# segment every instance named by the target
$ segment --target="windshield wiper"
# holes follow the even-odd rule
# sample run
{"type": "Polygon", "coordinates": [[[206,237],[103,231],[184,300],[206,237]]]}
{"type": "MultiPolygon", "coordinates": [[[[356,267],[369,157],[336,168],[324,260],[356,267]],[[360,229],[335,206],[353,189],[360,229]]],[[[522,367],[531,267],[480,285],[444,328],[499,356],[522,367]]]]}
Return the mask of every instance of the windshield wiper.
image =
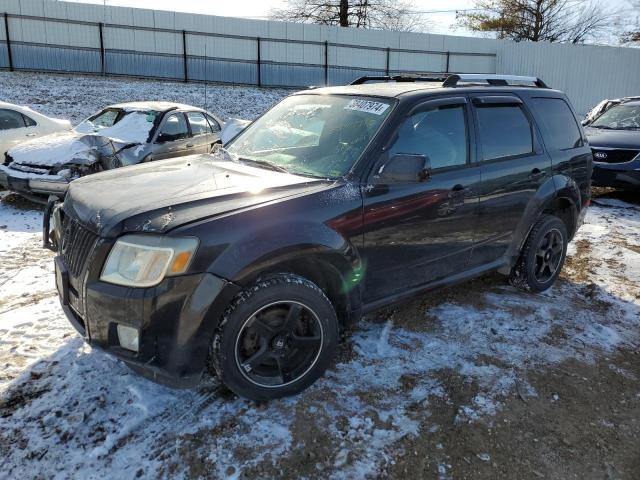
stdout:
{"type": "Polygon", "coordinates": [[[260,166],[265,167],[271,170],[276,171],[283,173],[289,173],[289,171],[276,163],[270,162],[266,160],[250,159],[241,157],[239,160],[245,163],[252,163],[260,166]]]}

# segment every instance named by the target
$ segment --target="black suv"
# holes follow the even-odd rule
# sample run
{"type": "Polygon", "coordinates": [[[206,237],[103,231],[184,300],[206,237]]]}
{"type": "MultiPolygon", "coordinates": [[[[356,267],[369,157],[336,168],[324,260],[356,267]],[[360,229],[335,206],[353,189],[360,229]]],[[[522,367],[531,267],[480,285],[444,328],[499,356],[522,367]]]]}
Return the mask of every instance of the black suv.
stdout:
{"type": "Polygon", "coordinates": [[[45,245],[56,250],[56,281],[65,315],[89,342],[119,357],[135,369],[159,381],[184,386],[196,384],[205,370],[216,374],[235,393],[253,399],[271,399],[299,392],[320,377],[333,359],[341,329],[361,314],[432,288],[457,283],[496,270],[510,277],[514,285],[536,292],[550,288],[561,271],[568,243],[581,223],[590,199],[591,151],[566,96],[535,78],[452,74],[445,81],[414,77],[362,78],[351,85],[303,91],[283,99],[227,145],[211,154],[179,158],[100,173],[73,181],[62,205],[51,200],[44,220],[45,245]]]}

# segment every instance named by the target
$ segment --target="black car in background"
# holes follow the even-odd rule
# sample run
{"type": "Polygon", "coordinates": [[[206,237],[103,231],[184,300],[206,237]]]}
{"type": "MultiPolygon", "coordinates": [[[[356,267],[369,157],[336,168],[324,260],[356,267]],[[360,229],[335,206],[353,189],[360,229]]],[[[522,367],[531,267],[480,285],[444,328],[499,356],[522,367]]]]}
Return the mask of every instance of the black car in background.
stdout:
{"type": "Polygon", "coordinates": [[[67,317],[88,342],[115,355],[142,373],[171,384],[194,385],[207,369],[240,396],[261,400],[298,393],[319,378],[334,358],[340,331],[367,312],[430,289],[463,281],[495,270],[509,277],[513,285],[538,293],[549,288],[560,274],[569,242],[580,226],[590,200],[591,151],[566,96],[535,78],[479,75],[451,75],[444,82],[410,77],[386,77],[384,84],[361,79],[352,85],[304,91],[287,97],[213,154],[183,157],[99,173],[73,181],[63,203],[50,202],[44,219],[45,244],[56,250],[55,271],[60,300],[67,317]]]}
{"type": "Polygon", "coordinates": [[[593,152],[594,161],[593,186],[610,187],[632,190],[640,190],[640,99],[627,99],[616,105],[612,106],[599,116],[589,122],[585,129],[589,143],[593,152]]]}

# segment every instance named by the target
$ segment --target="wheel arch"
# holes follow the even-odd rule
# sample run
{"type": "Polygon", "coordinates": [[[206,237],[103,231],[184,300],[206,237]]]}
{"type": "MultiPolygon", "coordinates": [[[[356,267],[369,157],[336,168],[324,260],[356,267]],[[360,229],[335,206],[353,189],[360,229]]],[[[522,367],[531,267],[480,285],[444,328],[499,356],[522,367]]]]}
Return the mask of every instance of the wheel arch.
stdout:
{"type": "Polygon", "coordinates": [[[354,320],[361,308],[360,284],[362,265],[359,257],[353,248],[345,252],[335,252],[324,247],[307,245],[288,248],[284,251],[266,256],[247,266],[232,281],[243,288],[247,288],[260,280],[279,274],[289,274],[302,277],[316,284],[325,294],[334,306],[341,326],[346,326],[354,320]]]}
{"type": "Polygon", "coordinates": [[[506,256],[509,260],[504,268],[499,269],[501,273],[509,273],[516,262],[531,230],[539,218],[545,214],[557,215],[565,224],[571,240],[576,231],[579,216],[580,196],[580,190],[574,180],[567,176],[558,174],[550,178],[542,185],[538,189],[535,194],[530,200],[520,221],[514,233],[513,239],[506,256]]]}

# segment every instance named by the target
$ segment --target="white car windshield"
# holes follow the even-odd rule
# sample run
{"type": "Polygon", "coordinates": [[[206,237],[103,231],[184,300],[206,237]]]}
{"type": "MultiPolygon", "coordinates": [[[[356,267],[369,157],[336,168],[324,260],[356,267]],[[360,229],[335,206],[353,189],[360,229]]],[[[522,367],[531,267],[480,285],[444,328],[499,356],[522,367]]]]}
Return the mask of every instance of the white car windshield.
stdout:
{"type": "Polygon", "coordinates": [[[76,132],[86,134],[97,134],[122,143],[144,143],[148,140],[149,134],[154,125],[156,118],[161,113],[156,111],[131,110],[117,109],[106,109],[84,121],[74,128],[76,132]]]}
{"type": "Polygon", "coordinates": [[[241,161],[269,164],[276,168],[295,174],[327,178],[335,178],[346,174],[361,155],[392,109],[392,100],[354,96],[326,95],[295,95],[285,99],[252,124],[229,144],[227,151],[241,161]]]}

